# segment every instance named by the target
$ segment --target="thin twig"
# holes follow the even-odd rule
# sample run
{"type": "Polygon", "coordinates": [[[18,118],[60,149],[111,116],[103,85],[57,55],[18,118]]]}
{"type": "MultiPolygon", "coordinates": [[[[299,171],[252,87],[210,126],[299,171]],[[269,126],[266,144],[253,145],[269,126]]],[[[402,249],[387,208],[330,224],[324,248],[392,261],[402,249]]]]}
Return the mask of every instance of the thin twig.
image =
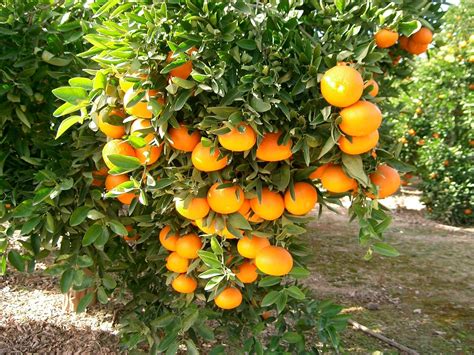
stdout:
{"type": "Polygon", "coordinates": [[[398,349],[408,354],[413,355],[418,355],[420,354],[416,351],[403,345],[398,343],[393,340],[388,338],[381,334],[377,333],[376,333],[363,325],[350,319],[348,321],[354,328],[362,331],[398,349]]]}

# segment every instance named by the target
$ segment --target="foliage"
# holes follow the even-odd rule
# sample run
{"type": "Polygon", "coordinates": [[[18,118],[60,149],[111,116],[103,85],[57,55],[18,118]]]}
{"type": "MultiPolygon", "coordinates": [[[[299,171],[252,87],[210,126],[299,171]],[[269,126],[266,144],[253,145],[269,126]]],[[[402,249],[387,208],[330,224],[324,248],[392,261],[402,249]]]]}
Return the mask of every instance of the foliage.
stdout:
{"type": "MultiPolygon", "coordinates": [[[[379,201],[365,198],[366,192],[375,192],[368,176],[382,162],[402,170],[407,168],[393,152],[379,147],[375,154],[351,155],[343,154],[336,143],[340,135],[338,110],[328,105],[318,90],[321,74],[341,61],[351,62],[367,80],[376,74],[390,76],[393,69],[389,51],[378,49],[373,43],[373,33],[380,27],[395,27],[406,36],[430,22],[436,23],[441,13],[439,2],[426,2],[424,7],[409,3],[398,6],[391,2],[375,5],[369,2],[295,2],[279,1],[251,4],[244,1],[214,2],[173,0],[147,5],[121,1],[96,2],[91,5],[96,23],[84,38],[93,46],[80,56],[91,59],[87,77],[76,77],[52,91],[63,103],[53,114],[63,119],[56,132],[59,139],[71,135],[71,160],[67,170],[59,173],[52,167],[41,171],[33,198],[26,199],[12,211],[3,211],[4,219],[12,223],[2,240],[2,252],[16,229],[21,229],[22,254],[12,250],[8,253],[9,262],[19,270],[33,269],[35,260],[47,257],[54,250],[55,262],[47,271],[60,278],[61,290],[96,288],[98,301],[106,304],[111,297],[124,304],[121,320],[123,345],[130,349],[139,348],[174,353],[183,343],[191,353],[205,341],[217,343],[223,338],[250,353],[319,351],[315,344],[319,341],[337,348],[339,344],[337,332],[344,328],[346,316],[340,314],[340,308],[328,302],[314,302],[300,280],[309,274],[305,267],[307,255],[304,234],[310,217],[286,214],[274,221],[250,222],[239,213],[223,215],[210,212],[207,221],[226,226],[231,234],[240,237],[240,232],[266,238],[290,251],[295,265],[288,276],[265,276],[260,273],[258,282],[244,285],[235,277],[235,268],[244,260],[237,252],[235,240],[200,232],[204,247],[186,271],[200,282],[196,292],[185,295],[175,293],[169,285],[177,275],[165,269],[167,252],[158,241],[158,232],[166,225],[181,234],[198,232],[194,224],[176,213],[174,199],[184,199],[186,205],[194,197],[204,197],[212,183],[230,181],[244,189],[246,199],[261,198],[264,186],[293,194],[296,181],[306,181],[316,167],[329,162],[342,165],[349,176],[357,179],[358,187],[354,193],[331,194],[316,184],[320,211],[348,196],[352,202],[351,215],[362,225],[358,240],[368,247],[367,259],[374,253],[396,256],[398,252],[382,240],[391,219],[379,201]],[[163,144],[163,152],[156,163],[146,166],[133,157],[110,156],[115,166],[109,173],[130,175],[132,179],[105,193],[91,174],[104,166],[100,153],[107,139],[98,129],[99,120],[110,107],[123,107],[128,110],[142,99],[148,101],[153,114],[154,144],[163,144]],[[255,148],[243,153],[233,153],[219,146],[217,136],[227,132],[243,120],[258,134],[258,146],[264,133],[282,131],[281,142],[292,140],[292,159],[275,162],[258,162],[255,148]],[[172,149],[168,131],[182,122],[201,133],[203,146],[218,148],[231,162],[221,171],[206,173],[193,168],[191,154],[172,149]],[[228,285],[238,287],[245,296],[241,307],[224,312],[213,306],[212,300],[228,285]],[[189,78],[167,77],[170,72],[192,59],[193,70],[189,78]],[[114,198],[131,191],[139,196],[127,208],[114,198]],[[145,89],[155,89],[165,97],[165,104],[149,99],[145,89]],[[133,96],[124,99],[123,79],[132,82],[133,96]],[[269,335],[262,333],[270,322],[275,330],[269,335]],[[170,50],[176,55],[174,62],[165,61],[170,50]],[[263,310],[271,310],[271,318],[262,319],[263,310]],[[198,48],[194,54],[187,54],[191,47],[198,48]]],[[[137,150],[146,144],[145,139],[130,134],[130,124],[136,117],[130,116],[124,120],[127,131],[125,138],[137,150]]],[[[84,310],[93,298],[89,294],[80,302],[79,311],[84,310]]],[[[212,353],[223,353],[223,347],[216,344],[212,353]]],[[[363,98],[375,102],[380,101],[369,96],[366,89],[363,98]]],[[[395,76],[380,90],[388,90],[395,76]]]]}
{"type": "Polygon", "coordinates": [[[435,219],[451,224],[473,225],[474,219],[472,211],[474,204],[474,169],[472,164],[474,143],[473,137],[474,119],[472,106],[473,98],[473,72],[474,54],[472,47],[474,39],[472,21],[459,21],[463,18],[472,18],[474,12],[468,1],[464,1],[459,5],[450,9],[446,16],[446,22],[441,31],[435,37],[437,49],[431,51],[428,60],[419,61],[413,75],[403,83],[403,94],[395,101],[400,113],[396,121],[396,129],[401,137],[400,140],[403,144],[402,157],[413,164],[422,181],[420,186],[423,193],[423,201],[427,206],[429,214],[435,219]]]}

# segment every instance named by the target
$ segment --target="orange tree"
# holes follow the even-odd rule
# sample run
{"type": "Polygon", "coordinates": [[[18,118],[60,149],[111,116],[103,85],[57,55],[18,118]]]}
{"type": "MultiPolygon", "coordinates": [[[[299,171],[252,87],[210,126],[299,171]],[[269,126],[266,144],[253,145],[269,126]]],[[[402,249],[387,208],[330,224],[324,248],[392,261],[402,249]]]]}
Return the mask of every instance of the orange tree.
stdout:
{"type": "MultiPolygon", "coordinates": [[[[310,210],[318,203],[320,212],[347,196],[351,201],[350,213],[360,224],[359,242],[368,247],[367,260],[374,252],[390,257],[399,253],[384,242],[382,234],[391,221],[379,200],[397,191],[400,179],[396,169],[405,167],[391,152],[377,147],[382,117],[374,84],[367,81],[390,70],[389,47],[395,44],[393,31],[409,36],[420,30],[422,21],[440,16],[439,4],[427,2],[423,10],[410,4],[397,7],[394,3],[298,2],[209,2],[189,1],[163,1],[153,5],[114,1],[95,7],[100,23],[85,38],[93,47],[80,55],[96,62],[87,71],[90,77],[75,78],[73,84],[55,89],[54,94],[64,102],[53,115],[65,117],[58,129],[58,137],[72,127],[74,157],[69,174],[73,182],[66,192],[58,191],[55,179],[42,180],[35,199],[22,202],[13,212],[13,225],[28,225],[33,217],[40,221],[23,232],[24,237],[41,230],[38,251],[58,249],[57,258],[48,272],[60,276],[60,290],[96,288],[98,301],[106,304],[111,297],[124,304],[121,314],[122,341],[129,349],[147,345],[152,352],[174,353],[182,343],[193,353],[202,341],[214,342],[213,354],[225,351],[221,342],[229,342],[248,352],[317,351],[314,339],[338,347],[337,331],[343,327],[346,316],[339,314],[341,307],[311,299],[301,279],[310,273],[305,267],[308,256],[305,234],[310,210]],[[42,217],[47,204],[53,229],[42,217]],[[273,331],[263,333],[271,322],[273,331]]],[[[17,267],[36,254],[15,254],[10,260],[17,267]]],[[[90,293],[80,301],[79,310],[85,309],[94,297],[90,293]]]]}
{"type": "Polygon", "coordinates": [[[452,224],[472,225],[474,221],[472,211],[474,204],[474,171],[472,165],[474,141],[472,131],[474,125],[472,106],[474,83],[472,72],[474,60],[472,46],[474,40],[472,23],[468,21],[460,22],[461,18],[473,18],[473,9],[465,2],[461,2],[459,6],[453,7],[448,11],[442,30],[435,37],[436,48],[431,51],[428,60],[416,62],[417,67],[410,78],[405,79],[400,85],[401,95],[393,100],[393,107],[401,113],[395,117],[395,130],[398,134],[404,160],[417,167],[416,171],[421,179],[422,198],[427,207],[428,214],[435,219],[452,224]],[[425,92],[434,93],[430,98],[426,97],[425,92]]]}

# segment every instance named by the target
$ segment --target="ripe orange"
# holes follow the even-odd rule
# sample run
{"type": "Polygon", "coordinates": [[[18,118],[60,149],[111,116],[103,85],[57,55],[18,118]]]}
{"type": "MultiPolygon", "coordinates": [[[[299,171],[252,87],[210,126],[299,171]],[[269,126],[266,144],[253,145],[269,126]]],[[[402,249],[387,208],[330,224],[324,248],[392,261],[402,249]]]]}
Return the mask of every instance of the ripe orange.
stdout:
{"type": "Polygon", "coordinates": [[[357,184],[356,180],[351,178],[346,175],[341,166],[337,165],[333,165],[326,168],[321,178],[321,181],[324,188],[330,192],[337,193],[341,193],[349,191],[357,188],[357,184]]]}
{"type": "Polygon", "coordinates": [[[346,134],[352,136],[362,136],[367,135],[378,129],[382,121],[382,115],[378,107],[373,103],[366,101],[358,101],[358,102],[340,111],[340,113],[342,120],[338,127],[346,134]]]}
{"type": "MultiPolygon", "coordinates": [[[[121,138],[125,133],[125,125],[114,125],[110,123],[104,121],[104,114],[98,116],[98,127],[107,137],[114,138],[121,138]]],[[[122,118],[126,117],[125,113],[120,109],[113,109],[106,114],[109,116],[118,116],[122,118]]]]}
{"type": "Polygon", "coordinates": [[[150,143],[155,137],[154,130],[150,121],[151,120],[143,119],[138,119],[134,120],[130,128],[130,134],[136,136],[144,138],[144,140],[148,143],[150,143]]]}
{"type": "Polygon", "coordinates": [[[310,212],[314,207],[317,201],[317,192],[313,185],[305,182],[298,182],[294,184],[294,191],[295,199],[291,198],[290,188],[285,192],[284,199],[285,207],[287,211],[294,215],[304,215],[310,212]]]}
{"type": "Polygon", "coordinates": [[[436,132],[432,134],[432,137],[436,139],[439,139],[440,138],[440,134],[436,132]]]}
{"type": "Polygon", "coordinates": [[[235,127],[229,132],[218,136],[218,140],[222,147],[231,151],[240,152],[246,151],[250,149],[255,145],[256,141],[256,135],[254,130],[247,124],[242,122],[236,127],[235,127]]]}
{"type": "Polygon", "coordinates": [[[321,179],[322,175],[328,166],[332,165],[331,163],[327,163],[325,164],[320,166],[314,171],[309,175],[310,180],[321,179]]]}
{"type": "Polygon", "coordinates": [[[150,144],[147,144],[147,145],[141,148],[135,148],[136,156],[140,161],[142,164],[151,165],[155,163],[158,160],[161,155],[163,147],[163,144],[158,145],[158,146],[150,144]]]}
{"type": "Polygon", "coordinates": [[[262,272],[268,275],[275,276],[281,276],[286,275],[290,272],[293,267],[293,259],[290,253],[285,249],[281,247],[275,246],[267,246],[259,251],[256,256],[255,261],[257,268],[262,272]]]}
{"type": "Polygon", "coordinates": [[[134,228],[130,225],[126,225],[128,226],[125,226],[126,230],[129,232],[128,235],[124,236],[124,240],[129,241],[135,241],[139,239],[140,238],[138,234],[132,235],[130,235],[134,228]]]}
{"type": "Polygon", "coordinates": [[[268,320],[267,319],[273,316],[273,312],[271,311],[264,311],[261,316],[262,316],[263,321],[264,320],[268,320]]]}
{"type": "Polygon", "coordinates": [[[241,304],[242,300],[242,296],[241,292],[237,288],[231,287],[227,287],[214,299],[215,303],[219,308],[227,310],[237,308],[241,304]]]}
{"type": "MultiPolygon", "coordinates": [[[[179,66],[175,68],[170,71],[170,76],[173,77],[177,77],[183,79],[187,79],[191,73],[193,68],[192,61],[190,60],[179,66]]],[[[167,64],[173,61],[172,55],[173,57],[173,53],[174,52],[170,51],[167,56],[166,60],[167,64]]],[[[188,50],[187,53],[190,55],[198,49],[194,47],[188,50]]]]}
{"type": "Polygon", "coordinates": [[[164,248],[170,251],[176,251],[176,244],[179,237],[179,235],[175,233],[176,234],[170,233],[171,228],[169,227],[171,226],[166,226],[160,231],[159,235],[159,239],[164,248]]]}
{"type": "MultiPolygon", "coordinates": [[[[370,179],[374,185],[378,186],[378,192],[377,197],[382,199],[391,195],[395,193],[399,189],[400,185],[400,176],[396,169],[391,168],[387,165],[380,165],[374,173],[370,174],[370,179]]],[[[369,194],[369,197],[374,198],[374,194],[369,194]]]]}
{"type": "MultiPolygon", "coordinates": [[[[139,118],[150,119],[153,117],[152,110],[148,108],[148,102],[144,101],[139,101],[134,105],[128,108],[130,100],[136,96],[137,92],[130,88],[125,94],[123,100],[123,104],[126,111],[129,114],[139,118]]],[[[154,98],[158,95],[158,91],[154,90],[148,90],[147,94],[150,97],[150,101],[154,100],[161,105],[165,104],[164,98],[154,98]]]]}
{"type": "Polygon", "coordinates": [[[468,208],[466,208],[463,212],[464,214],[468,216],[472,214],[472,209],[468,208]]]}
{"type": "Polygon", "coordinates": [[[416,131],[413,129],[409,129],[408,132],[409,135],[414,136],[416,135],[416,131]]]}
{"type": "Polygon", "coordinates": [[[250,238],[245,236],[239,240],[237,244],[237,249],[240,255],[246,258],[250,259],[254,259],[257,255],[258,251],[270,245],[270,243],[267,238],[253,236],[250,238]]]}
{"type": "Polygon", "coordinates": [[[208,172],[217,171],[225,168],[228,162],[227,156],[220,158],[220,152],[218,148],[214,148],[214,152],[215,153],[211,154],[211,147],[205,147],[202,143],[198,143],[195,147],[192,152],[192,162],[195,168],[201,171],[208,172]]]}
{"type": "MultiPolygon", "coordinates": [[[[226,226],[222,229],[218,230],[216,226],[217,225],[215,221],[214,220],[210,223],[207,225],[204,224],[204,219],[197,219],[196,221],[195,219],[196,226],[202,231],[207,234],[216,234],[227,239],[237,239],[235,238],[237,237],[230,233],[226,226]]],[[[243,235],[243,232],[240,233],[243,235]]]]}
{"type": "Polygon", "coordinates": [[[248,199],[244,199],[244,201],[242,205],[239,209],[238,212],[245,217],[249,212],[250,210],[250,201],[248,199]]]}
{"type": "MultiPolygon", "coordinates": [[[[109,191],[113,189],[117,186],[125,182],[130,180],[129,176],[125,174],[120,174],[122,175],[109,175],[106,177],[105,184],[106,190],[109,191]]],[[[133,199],[137,196],[136,194],[131,192],[127,192],[119,195],[116,198],[122,203],[128,205],[130,205],[133,199]]]]}
{"type": "Polygon", "coordinates": [[[102,151],[102,156],[105,163],[109,169],[113,169],[117,167],[109,160],[108,156],[115,154],[128,156],[135,157],[136,155],[135,151],[131,145],[124,141],[115,139],[106,143],[102,151]]]}
{"type": "Polygon", "coordinates": [[[376,81],[372,79],[368,80],[364,86],[364,88],[366,88],[370,86],[372,86],[372,88],[369,92],[369,95],[373,96],[371,97],[376,97],[379,91],[379,87],[376,81]]]}
{"type": "Polygon", "coordinates": [[[179,213],[186,218],[193,220],[198,220],[196,219],[204,218],[209,212],[209,206],[206,198],[193,198],[186,208],[184,204],[185,199],[177,199],[175,202],[175,207],[178,212],[179,213]]]}
{"type": "Polygon", "coordinates": [[[409,38],[405,36],[401,35],[399,39],[399,44],[400,48],[406,51],[407,51],[409,38]]]}
{"type": "Polygon", "coordinates": [[[429,44],[421,43],[414,42],[413,40],[409,39],[407,46],[407,51],[412,54],[418,55],[424,53],[428,48],[429,44]]]}
{"type": "Polygon", "coordinates": [[[376,44],[379,48],[386,48],[390,47],[396,43],[398,39],[398,33],[394,31],[386,29],[381,29],[374,35],[376,44]]]}
{"type": "Polygon", "coordinates": [[[170,137],[170,144],[174,149],[181,150],[187,152],[192,152],[193,150],[200,141],[201,140],[201,136],[198,130],[193,131],[190,135],[188,127],[181,123],[180,124],[180,128],[175,128],[173,127],[169,128],[168,133],[170,137]]]}
{"type": "Polygon", "coordinates": [[[258,197],[253,198],[250,200],[250,204],[253,211],[260,217],[266,220],[275,220],[279,218],[283,213],[285,207],[283,198],[279,193],[275,191],[271,191],[266,187],[261,190],[261,201],[259,201],[258,197]]]}
{"type": "Polygon", "coordinates": [[[367,135],[361,136],[356,136],[351,138],[352,142],[347,138],[345,136],[341,136],[339,140],[339,148],[345,153],[351,155],[355,155],[364,153],[369,151],[374,148],[378,144],[379,136],[378,129],[367,135]]]}
{"type": "Polygon", "coordinates": [[[423,139],[421,139],[417,141],[417,145],[423,146],[425,144],[425,140],[423,139]]]}
{"type": "Polygon", "coordinates": [[[253,283],[258,277],[257,268],[254,263],[250,261],[245,261],[247,262],[244,262],[238,266],[238,270],[236,273],[236,277],[243,283],[253,283]]]}
{"type": "Polygon", "coordinates": [[[290,158],[292,155],[291,149],[292,143],[291,139],[285,144],[279,145],[278,141],[282,133],[278,132],[276,133],[265,133],[263,138],[260,144],[257,149],[256,153],[256,157],[261,160],[266,161],[272,162],[284,160],[290,158]]]}
{"type": "Polygon", "coordinates": [[[104,185],[104,181],[108,174],[108,170],[106,167],[102,167],[102,168],[98,170],[92,171],[92,174],[93,180],[91,184],[93,186],[100,187],[104,185]]]}
{"type": "Polygon", "coordinates": [[[230,187],[220,188],[221,183],[214,183],[208,191],[207,196],[207,200],[209,205],[212,210],[218,213],[224,214],[228,214],[236,212],[241,208],[245,200],[243,191],[240,186],[236,185],[230,187]]]}
{"type": "Polygon", "coordinates": [[[166,268],[171,271],[173,272],[180,273],[186,273],[189,265],[189,260],[186,258],[181,257],[175,250],[174,252],[170,253],[166,260],[167,260],[166,264],[166,268]]]}
{"type": "Polygon", "coordinates": [[[192,233],[180,237],[176,243],[176,251],[179,256],[189,259],[193,259],[198,257],[198,252],[202,246],[202,239],[197,235],[192,233]]]}
{"type": "Polygon", "coordinates": [[[174,290],[180,293],[188,294],[189,293],[193,293],[197,287],[197,281],[193,278],[184,274],[179,274],[172,282],[172,286],[174,290]]]}
{"type": "Polygon", "coordinates": [[[425,27],[422,27],[421,29],[410,37],[410,40],[416,43],[421,44],[428,44],[432,42],[433,36],[433,35],[432,31],[425,27]]]}
{"type": "Polygon", "coordinates": [[[349,66],[335,66],[327,71],[323,76],[321,82],[321,90],[323,98],[330,104],[339,107],[346,107],[351,105],[358,101],[362,95],[364,86],[364,83],[362,77],[358,71],[349,66]]]}

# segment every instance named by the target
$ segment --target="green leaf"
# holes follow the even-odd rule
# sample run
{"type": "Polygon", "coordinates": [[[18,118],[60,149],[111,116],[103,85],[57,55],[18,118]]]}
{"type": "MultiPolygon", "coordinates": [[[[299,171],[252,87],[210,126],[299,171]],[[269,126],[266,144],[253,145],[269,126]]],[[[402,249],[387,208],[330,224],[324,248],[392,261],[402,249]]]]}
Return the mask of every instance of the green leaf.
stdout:
{"type": "Polygon", "coordinates": [[[334,0],[335,5],[337,9],[340,13],[343,13],[345,6],[345,0],[334,0]]]}
{"type": "Polygon", "coordinates": [[[360,155],[349,155],[342,153],[342,162],[344,166],[347,170],[350,176],[354,178],[360,182],[363,186],[367,186],[369,184],[369,180],[365,172],[363,167],[363,163],[362,159],[360,155]]]}
{"type": "Polygon", "coordinates": [[[218,255],[223,255],[223,250],[221,246],[215,237],[212,237],[211,240],[211,247],[214,253],[218,255]]]}
{"type": "Polygon", "coordinates": [[[281,313],[284,309],[287,303],[288,297],[286,293],[285,292],[281,292],[280,291],[279,296],[275,303],[277,307],[278,313],[281,313]]]}
{"type": "Polygon", "coordinates": [[[93,82],[91,79],[80,77],[77,77],[69,79],[68,83],[73,87],[81,87],[85,89],[86,90],[92,90],[93,88],[93,82]]]}
{"type": "Polygon", "coordinates": [[[219,268],[221,267],[221,263],[220,262],[217,258],[216,255],[210,252],[202,250],[199,250],[198,253],[200,259],[207,265],[212,268],[219,268]]]}
{"type": "Polygon", "coordinates": [[[11,250],[8,254],[8,259],[11,264],[18,270],[21,272],[24,272],[25,270],[25,261],[23,257],[16,251],[15,250],[11,250]]]}
{"type": "Polygon", "coordinates": [[[302,335],[296,332],[291,332],[291,331],[283,334],[282,339],[287,342],[291,344],[293,344],[298,343],[303,341],[303,339],[302,335]]]}
{"type": "Polygon", "coordinates": [[[83,123],[83,119],[81,116],[75,115],[67,118],[62,121],[59,126],[58,129],[55,139],[57,139],[76,123],[83,123]]]}
{"type": "Polygon", "coordinates": [[[399,23],[398,27],[398,31],[405,36],[408,37],[417,32],[421,27],[422,26],[420,22],[416,20],[411,20],[413,21],[399,23]]]}
{"type": "Polygon", "coordinates": [[[247,220],[239,213],[234,213],[229,215],[228,216],[228,223],[229,223],[234,227],[238,229],[247,230],[252,230],[252,228],[247,220]]]}
{"type": "Polygon", "coordinates": [[[187,101],[190,96],[191,96],[193,91],[191,90],[182,90],[179,94],[175,101],[174,101],[172,109],[173,111],[177,111],[181,110],[187,101]]]}
{"type": "Polygon", "coordinates": [[[95,76],[93,80],[93,90],[104,89],[106,88],[107,82],[107,78],[105,74],[101,71],[97,71],[95,76]]]}
{"type": "Polygon", "coordinates": [[[118,221],[114,220],[112,220],[107,223],[113,232],[121,236],[127,236],[128,234],[128,232],[124,225],[118,221]]]}
{"type": "Polygon", "coordinates": [[[29,128],[31,128],[31,125],[27,117],[23,111],[18,107],[16,107],[15,110],[17,117],[29,128]]]}
{"type": "Polygon", "coordinates": [[[275,303],[279,297],[280,295],[281,294],[277,291],[270,291],[262,300],[261,305],[262,307],[266,307],[271,305],[275,303]]]}
{"type": "Polygon", "coordinates": [[[199,352],[194,342],[190,339],[186,339],[186,342],[187,354],[194,355],[199,355],[199,352]]]}
{"type": "Polygon", "coordinates": [[[271,104],[267,102],[265,102],[261,99],[253,95],[250,101],[250,104],[255,110],[256,111],[261,113],[269,111],[271,108],[271,104]]]}
{"type": "Polygon", "coordinates": [[[333,148],[336,143],[336,141],[330,136],[326,141],[322,148],[322,149],[317,159],[319,159],[321,158],[333,148]]]}
{"type": "Polygon", "coordinates": [[[41,222],[42,218],[43,217],[34,217],[36,218],[29,219],[24,223],[21,229],[20,234],[23,235],[27,235],[34,230],[37,225],[41,222]]]}
{"type": "Polygon", "coordinates": [[[53,189],[48,187],[43,187],[35,192],[35,195],[33,199],[33,205],[36,205],[48,198],[53,189]]]}
{"type": "Polygon", "coordinates": [[[192,81],[183,79],[178,77],[173,77],[172,80],[173,83],[182,88],[187,89],[191,89],[195,87],[196,83],[192,81]]]}
{"type": "Polygon", "coordinates": [[[34,208],[31,200],[25,200],[16,207],[13,212],[13,217],[27,217],[31,216],[34,211],[34,208]]]}
{"type": "Polygon", "coordinates": [[[82,240],[82,245],[85,246],[91,245],[93,243],[100,237],[103,232],[103,230],[102,225],[96,223],[89,227],[84,236],[82,240]]]}
{"type": "Polygon", "coordinates": [[[117,284],[115,280],[112,276],[111,274],[105,274],[102,279],[102,283],[106,288],[111,290],[116,288],[117,284]]]}
{"type": "Polygon", "coordinates": [[[166,314],[161,316],[155,319],[150,322],[150,325],[155,328],[163,328],[175,321],[176,317],[173,313],[168,313],[166,314]]]}
{"type": "Polygon", "coordinates": [[[310,274],[309,270],[306,269],[302,267],[293,267],[289,274],[291,276],[294,278],[299,279],[304,278],[309,276],[310,274]]]}
{"type": "Polygon", "coordinates": [[[119,3],[120,0],[108,0],[108,1],[104,3],[94,15],[93,18],[95,18],[99,17],[104,14],[108,12],[115,6],[119,3]]]}
{"type": "Polygon", "coordinates": [[[261,279],[258,285],[260,287],[268,287],[276,285],[281,283],[282,278],[281,277],[273,276],[266,276],[261,279]]]}
{"type": "Polygon", "coordinates": [[[61,277],[60,282],[60,288],[62,293],[64,293],[68,292],[72,285],[74,278],[75,273],[74,269],[69,268],[64,271],[61,277]]]}
{"type": "Polygon", "coordinates": [[[93,260],[90,256],[86,255],[82,255],[77,258],[76,263],[79,267],[83,268],[92,266],[94,262],[93,261],[93,260]]]}
{"type": "Polygon", "coordinates": [[[108,298],[107,294],[105,290],[102,286],[99,286],[97,289],[97,298],[101,304],[107,304],[108,302],[108,298]]]}
{"type": "Polygon", "coordinates": [[[377,253],[384,256],[391,257],[396,257],[400,255],[400,253],[393,247],[388,244],[381,242],[377,242],[372,245],[372,249],[377,253]]]}
{"type": "Polygon", "coordinates": [[[291,297],[296,299],[301,300],[305,299],[306,296],[305,295],[297,286],[290,286],[290,287],[286,289],[286,293],[291,297]]]}
{"type": "Polygon", "coordinates": [[[139,159],[135,157],[128,156],[117,154],[112,154],[107,156],[107,157],[113,164],[122,169],[129,170],[134,170],[141,166],[141,163],[139,159]]]}
{"type": "Polygon", "coordinates": [[[77,307],[76,313],[80,313],[84,312],[91,302],[92,302],[94,295],[93,293],[87,293],[80,301],[77,307]]]}
{"type": "Polygon", "coordinates": [[[185,331],[189,330],[198,319],[199,317],[199,310],[196,308],[193,312],[188,315],[184,317],[182,325],[182,330],[185,331]]]}
{"type": "Polygon", "coordinates": [[[87,100],[88,96],[87,92],[84,88],[80,87],[71,87],[60,87],[53,90],[52,91],[55,96],[60,99],[73,105],[77,105],[87,100]]]}
{"type": "Polygon", "coordinates": [[[248,50],[254,50],[257,48],[256,43],[254,40],[248,39],[242,39],[237,41],[237,44],[240,48],[248,50]]]}
{"type": "Polygon", "coordinates": [[[81,206],[77,208],[76,208],[71,215],[70,220],[69,219],[70,226],[76,226],[80,224],[86,219],[88,214],[91,209],[90,207],[86,206],[81,206]]]}

